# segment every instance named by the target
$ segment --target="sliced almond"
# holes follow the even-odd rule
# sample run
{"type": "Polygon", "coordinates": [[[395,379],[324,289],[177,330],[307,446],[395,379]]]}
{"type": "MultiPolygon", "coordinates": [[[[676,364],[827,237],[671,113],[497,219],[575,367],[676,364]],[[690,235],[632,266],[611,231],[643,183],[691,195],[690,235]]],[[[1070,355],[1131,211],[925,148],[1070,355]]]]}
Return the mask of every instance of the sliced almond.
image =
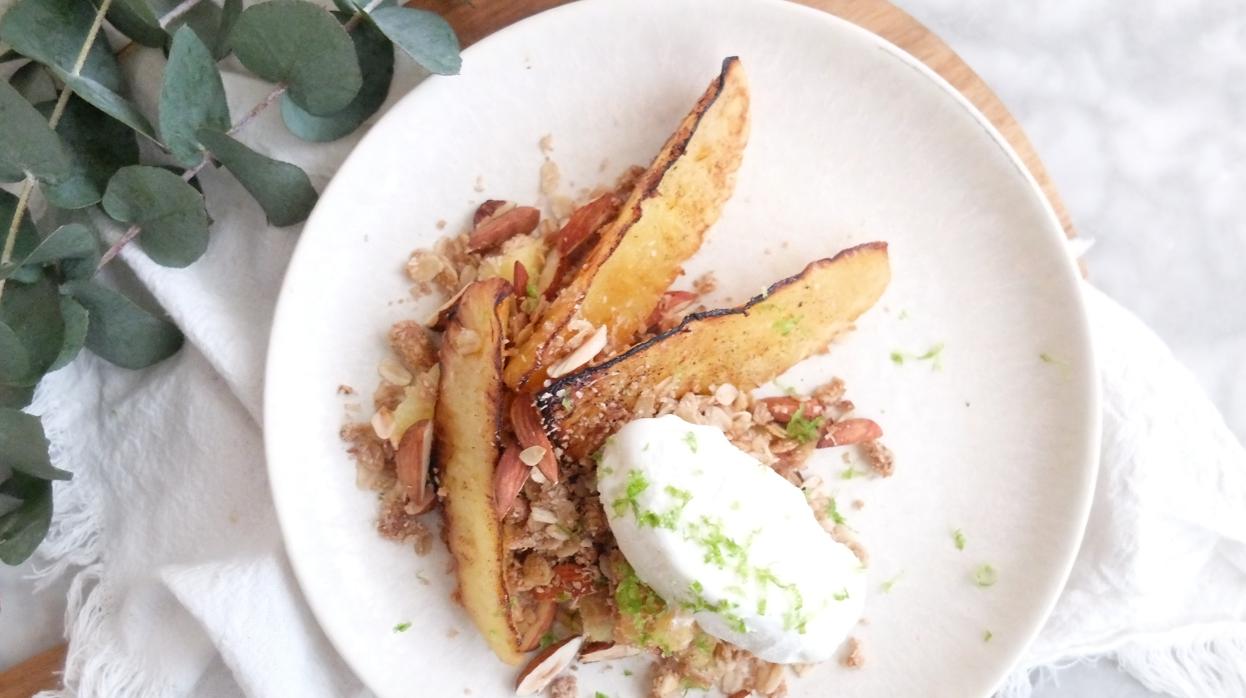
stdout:
{"type": "Polygon", "coordinates": [[[504,518],[514,504],[516,498],[529,477],[530,469],[519,460],[519,448],[512,444],[505,449],[495,468],[494,479],[494,501],[495,513],[499,519],[504,518]]]}
{"type": "Polygon", "coordinates": [[[544,485],[549,483],[549,481],[542,473],[539,468],[530,467],[530,476],[532,480],[540,485],[544,485]]]}
{"type": "Polygon", "coordinates": [[[524,464],[530,466],[537,466],[544,458],[547,455],[548,451],[544,446],[535,445],[524,449],[520,452],[519,457],[524,464]]]}
{"type": "Polygon", "coordinates": [[[446,327],[455,306],[470,284],[465,284],[429,317],[425,324],[433,330],[444,331],[446,327]]]}
{"type": "Polygon", "coordinates": [[[396,473],[398,481],[405,486],[409,500],[421,505],[433,498],[427,486],[432,443],[432,421],[426,419],[417,422],[405,431],[395,453],[396,473]]]}
{"type": "Polygon", "coordinates": [[[658,327],[663,324],[663,320],[679,314],[688,309],[700,297],[696,292],[679,290],[665,292],[647,319],[647,327],[658,327]]]}
{"type": "Polygon", "coordinates": [[[587,663],[617,660],[641,654],[641,649],[633,646],[611,642],[594,642],[585,644],[581,651],[579,659],[581,663],[587,663]]]}
{"type": "Polygon", "coordinates": [[[534,462],[522,461],[526,464],[536,466],[550,483],[559,482],[559,470],[552,443],[544,430],[541,419],[530,396],[516,395],[510,406],[510,416],[512,427],[521,446],[530,459],[536,454],[535,447],[544,449],[538,460],[534,462]]]}
{"type": "Polygon", "coordinates": [[[575,636],[554,644],[537,654],[522,670],[516,684],[516,695],[521,696],[537,695],[547,687],[553,680],[573,663],[584,641],[583,636],[575,636]]]}
{"type": "Polygon", "coordinates": [[[388,440],[392,434],[395,426],[392,410],[386,407],[380,407],[374,414],[371,420],[371,424],[377,437],[383,440],[388,440]]]}
{"type": "Polygon", "coordinates": [[[540,211],[534,207],[519,206],[483,221],[468,235],[467,252],[478,252],[492,248],[518,235],[525,235],[536,229],[540,219],[540,211]]]}
{"type": "Polygon", "coordinates": [[[818,442],[817,447],[823,448],[862,443],[880,438],[883,434],[881,427],[872,420],[861,418],[854,418],[834,422],[828,425],[818,442]]]}
{"type": "Polygon", "coordinates": [[[553,600],[539,601],[535,611],[536,617],[532,625],[527,628],[521,636],[519,650],[525,652],[536,649],[545,633],[551,628],[556,615],[557,605],[553,600]]]}
{"type": "Polygon", "coordinates": [[[394,385],[405,386],[410,384],[413,379],[413,374],[394,358],[390,357],[385,357],[378,366],[378,373],[382,379],[394,385]]]}
{"type": "MultiPolygon", "coordinates": [[[[426,487],[424,496],[422,500],[413,499],[409,500],[407,512],[412,515],[418,515],[423,514],[433,509],[438,500],[435,492],[432,487],[426,487]]],[[[417,546],[417,553],[422,554],[419,550],[417,546]]]]}
{"type": "Polygon", "coordinates": [[[549,379],[557,378],[567,374],[587,364],[599,353],[605,348],[608,337],[606,329],[604,325],[597,328],[592,335],[573,351],[565,357],[551,366],[547,373],[549,379]]]}

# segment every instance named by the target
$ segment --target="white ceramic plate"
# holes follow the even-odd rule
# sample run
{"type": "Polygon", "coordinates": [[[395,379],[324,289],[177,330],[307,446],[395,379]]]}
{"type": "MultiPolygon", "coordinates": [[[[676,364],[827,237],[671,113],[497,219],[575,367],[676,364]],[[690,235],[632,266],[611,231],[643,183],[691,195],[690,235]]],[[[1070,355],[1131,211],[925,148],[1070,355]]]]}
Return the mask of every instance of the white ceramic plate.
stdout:
{"type": "MultiPolygon", "coordinates": [[[[356,386],[368,403],[388,326],[397,319],[426,316],[434,301],[410,302],[401,266],[410,250],[434,242],[439,218],[460,229],[483,197],[536,201],[541,136],[551,133],[567,193],[611,181],[626,165],[647,162],[729,55],[740,55],[752,85],[752,134],[734,196],[680,283],[713,269],[720,281],[717,300],[738,302],[768,283],[851,244],[878,239],[890,242],[894,280],[883,299],[831,355],[802,363],[782,380],[806,390],[834,375],[843,376],[861,413],[879,419],[898,458],[894,478],[839,480],[840,454],[822,452],[813,466],[834,480],[842,510],[871,550],[868,623],[858,629],[867,665],[857,671],[830,664],[791,684],[793,696],[983,696],[995,686],[1037,631],[1061,589],[1078,547],[1090,502],[1099,433],[1097,382],[1074,270],[1054,215],[1015,156],[985,119],[928,69],[877,37],[821,12],[782,2],[674,0],[644,4],[593,0],[552,10],[501,31],[465,52],[462,76],[429,79],[388,113],[349,158],[320,201],[289,269],[271,341],[266,393],[266,431],[271,480],[288,551],[307,598],[327,635],[364,682],[382,696],[508,695],[515,672],[494,659],[449,595],[453,585],[442,546],[424,559],[374,533],[375,497],[355,487],[354,467],[336,436],[344,414],[338,384],[356,386]],[[893,350],[918,355],[941,343],[940,361],[892,362],[893,350]],[[999,570],[997,585],[976,587],[971,572],[985,562],[999,570]],[[952,544],[957,527],[967,538],[963,552],[952,544]]],[[[578,670],[582,694],[640,695],[642,675],[591,664],[578,670]]]]}

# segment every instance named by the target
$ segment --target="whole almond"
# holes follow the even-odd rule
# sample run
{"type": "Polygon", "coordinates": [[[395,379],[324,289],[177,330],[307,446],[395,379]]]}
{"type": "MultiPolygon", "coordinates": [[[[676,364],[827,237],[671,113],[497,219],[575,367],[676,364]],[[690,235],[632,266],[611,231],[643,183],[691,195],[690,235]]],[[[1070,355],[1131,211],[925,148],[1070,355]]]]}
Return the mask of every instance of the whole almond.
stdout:
{"type": "Polygon", "coordinates": [[[549,482],[556,484],[559,480],[559,469],[553,446],[542,425],[541,418],[530,396],[520,394],[513,399],[510,409],[510,419],[517,438],[524,452],[528,453],[530,460],[535,453],[532,447],[540,447],[544,450],[539,461],[534,464],[549,482]]]}
{"type": "Polygon", "coordinates": [[[563,255],[567,255],[586,241],[602,226],[616,216],[620,202],[612,192],[600,196],[577,209],[572,213],[566,223],[556,235],[556,247],[563,255]]]}
{"type": "Polygon", "coordinates": [[[501,200],[489,199],[479,205],[473,216],[473,226],[478,226],[483,221],[491,217],[508,202],[501,200]]]}
{"type": "Polygon", "coordinates": [[[518,299],[522,300],[527,297],[527,289],[529,282],[529,274],[525,265],[520,260],[515,260],[513,270],[513,288],[514,294],[518,299]]]}
{"type": "Polygon", "coordinates": [[[432,441],[432,422],[426,419],[418,421],[406,430],[401,439],[395,453],[396,475],[399,482],[405,486],[409,500],[423,505],[429,498],[428,478],[432,441]]]}
{"type": "Polygon", "coordinates": [[[519,448],[512,444],[504,450],[495,468],[494,479],[494,501],[495,513],[499,519],[505,517],[512,507],[516,498],[529,477],[530,469],[519,460],[519,448]]]}
{"type": "Polygon", "coordinates": [[[532,207],[519,206],[494,217],[485,220],[468,235],[467,252],[479,252],[496,246],[518,235],[524,235],[533,231],[538,225],[540,218],[539,210],[532,207]]]}
{"type": "Polygon", "coordinates": [[[816,447],[822,448],[862,443],[880,438],[883,434],[881,427],[872,420],[861,418],[854,418],[831,423],[826,428],[816,447]]]}

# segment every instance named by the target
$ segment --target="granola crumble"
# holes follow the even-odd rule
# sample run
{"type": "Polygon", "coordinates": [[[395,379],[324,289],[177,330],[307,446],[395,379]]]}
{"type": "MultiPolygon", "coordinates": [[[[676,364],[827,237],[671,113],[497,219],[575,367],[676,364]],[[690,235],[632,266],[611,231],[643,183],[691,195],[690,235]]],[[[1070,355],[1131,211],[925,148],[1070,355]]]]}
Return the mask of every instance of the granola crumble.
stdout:
{"type": "MultiPolygon", "coordinates": [[[[689,688],[718,688],[726,695],[786,696],[786,667],[760,660],[745,651],[701,632],[688,612],[668,606],[635,576],[615,545],[596,488],[596,467],[591,458],[572,462],[556,447],[558,480],[552,483],[535,466],[545,455],[544,447],[527,447],[520,459],[531,472],[501,520],[502,543],[506,551],[505,584],[512,597],[511,619],[521,635],[554,617],[545,636],[584,635],[587,640],[634,646],[653,655],[648,694],[655,698],[680,695],[689,688]]],[[[805,396],[791,394],[777,398],[758,398],[732,384],[712,385],[703,393],[674,394],[669,381],[644,391],[624,417],[630,419],[675,414],[689,422],[718,427],[732,443],[804,490],[812,511],[828,533],[868,564],[868,553],[851,529],[828,514],[829,485],[806,468],[826,431],[856,411],[842,380],[836,377],[805,396]],[[807,435],[792,425],[798,416],[807,430],[807,435]]],[[[340,435],[357,464],[357,484],[378,494],[377,528],[382,536],[408,543],[422,556],[434,545],[427,508],[408,499],[408,489],[397,481],[395,449],[423,404],[430,415],[437,391],[439,334],[415,319],[396,322],[387,335],[391,355],[377,367],[381,378],[373,395],[375,411],[370,421],[343,425],[340,435]]],[[[430,249],[414,250],[405,264],[415,298],[438,292],[451,302],[473,280],[495,276],[512,279],[518,261],[529,282],[519,290],[506,329],[505,357],[540,321],[551,294],[567,279],[541,271],[563,225],[546,217],[532,232],[509,238],[492,249],[469,251],[469,230],[444,237],[430,249]]],[[[693,281],[693,291],[669,291],[652,316],[643,339],[676,326],[689,313],[703,308],[699,298],[716,290],[718,281],[710,272],[693,281]]],[[[556,219],[565,220],[588,201],[573,202],[556,194],[561,174],[547,156],[540,173],[540,189],[556,219]]],[[[891,476],[895,457],[880,441],[870,440],[840,447],[858,452],[876,476],[891,476]]],[[[557,355],[567,359],[581,349],[587,354],[602,329],[575,318],[557,355]]],[[[480,205],[470,223],[478,227],[516,208],[517,203],[490,199],[480,205]]],[[[620,176],[613,191],[623,201],[643,168],[631,167],[620,176]]],[[[458,350],[469,354],[481,348],[481,337],[464,330],[453,338],[458,350]]],[[[551,696],[575,696],[575,676],[563,676],[550,685],[551,696]]],[[[850,637],[842,664],[858,668],[863,661],[859,641],[850,637]]],[[[519,443],[508,418],[501,434],[504,444],[519,443]]],[[[548,135],[538,142],[546,157],[553,148],[548,135]]],[[[791,666],[796,676],[808,672],[809,666],[791,666]]],[[[567,394],[565,405],[588,397],[567,394]]],[[[352,395],[355,389],[342,385],[338,392],[352,395]]],[[[593,199],[610,190],[586,192],[593,199]]]]}

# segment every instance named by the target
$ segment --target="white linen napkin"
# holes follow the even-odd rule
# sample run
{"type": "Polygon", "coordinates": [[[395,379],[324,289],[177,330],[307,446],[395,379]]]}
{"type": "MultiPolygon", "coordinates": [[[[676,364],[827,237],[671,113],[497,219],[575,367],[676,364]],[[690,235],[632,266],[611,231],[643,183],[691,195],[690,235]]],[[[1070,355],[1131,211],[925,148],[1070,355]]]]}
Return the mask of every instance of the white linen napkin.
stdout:
{"type": "MultiPolygon", "coordinates": [[[[57,517],[49,538],[37,553],[46,578],[73,573],[65,630],[71,642],[63,690],[44,695],[94,697],[179,695],[336,696],[367,694],[318,629],[290,573],[279,535],[266,480],[258,419],[266,344],[277,292],[298,231],[269,229],[260,210],[228,176],[209,170],[201,177],[215,224],[206,256],[187,270],[161,269],[131,247],[122,258],[185,331],[188,343],[177,356],[147,371],[120,370],[88,355],[45,380],[33,409],[43,416],[58,466],[74,472],[74,480],[56,486],[57,517]]],[[[1246,696],[1246,456],[1215,410],[1157,337],[1120,307],[1087,285],[1086,296],[1103,373],[1105,408],[1102,466],[1086,541],[1063,596],[1046,628],[1002,691],[1009,698],[1029,695],[1034,670],[1108,654],[1150,688],[1178,696],[1246,696]]],[[[304,167],[321,188],[357,139],[312,146],[288,136],[271,109],[241,134],[249,145],[304,167]]],[[[269,86],[232,74],[225,81],[236,114],[263,98],[269,86]]],[[[130,64],[138,88],[158,87],[154,51],[130,64]]],[[[392,94],[405,94],[421,77],[404,62],[392,94]]],[[[156,95],[140,94],[139,102],[150,109],[156,95]]]]}

